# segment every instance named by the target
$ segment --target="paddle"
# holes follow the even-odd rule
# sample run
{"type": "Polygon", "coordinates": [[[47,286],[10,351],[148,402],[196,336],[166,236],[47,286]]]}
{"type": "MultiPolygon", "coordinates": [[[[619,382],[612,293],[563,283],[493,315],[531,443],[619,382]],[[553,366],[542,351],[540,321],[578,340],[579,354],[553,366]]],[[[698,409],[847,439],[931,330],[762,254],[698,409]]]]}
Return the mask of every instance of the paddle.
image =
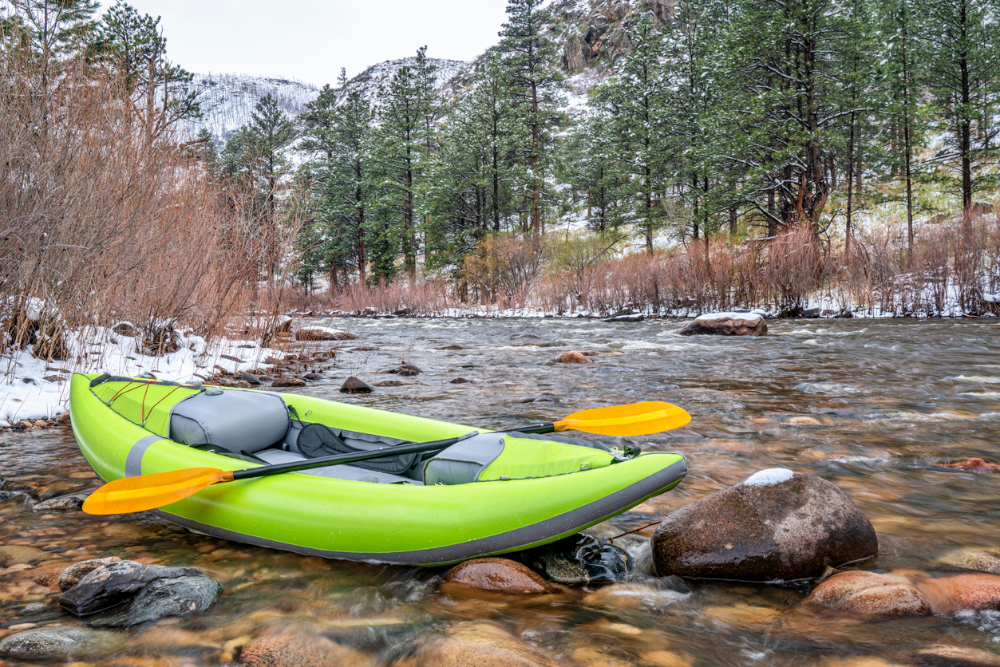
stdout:
{"type": "MultiPolygon", "coordinates": [[[[382,448],[373,450],[231,471],[209,468],[193,468],[120,479],[107,483],[89,496],[82,507],[85,512],[96,515],[121,514],[150,510],[174,503],[214,484],[393,456],[442,450],[460,441],[479,434],[475,431],[456,438],[382,448]]],[[[557,422],[508,430],[529,433],[547,433],[556,431],[575,430],[605,435],[641,435],[659,432],[682,426],[690,422],[691,416],[679,407],[661,402],[648,402],[621,406],[616,406],[576,412],[557,422]]]]}

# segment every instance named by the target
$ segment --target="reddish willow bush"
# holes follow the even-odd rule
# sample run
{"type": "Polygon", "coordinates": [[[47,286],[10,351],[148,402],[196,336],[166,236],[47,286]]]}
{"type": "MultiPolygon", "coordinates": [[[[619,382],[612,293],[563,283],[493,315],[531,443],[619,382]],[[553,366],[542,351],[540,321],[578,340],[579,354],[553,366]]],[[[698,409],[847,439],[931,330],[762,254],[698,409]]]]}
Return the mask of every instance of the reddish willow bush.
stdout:
{"type": "Polygon", "coordinates": [[[723,239],[704,240],[674,249],[609,258],[614,245],[595,238],[544,242],[507,236],[482,243],[477,254],[467,259],[455,281],[437,279],[370,287],[354,285],[326,297],[328,306],[351,312],[393,312],[406,309],[415,314],[436,314],[450,307],[490,305],[503,309],[535,308],[558,314],[584,312],[605,316],[627,310],[666,315],[692,315],[719,310],[763,308],[784,316],[802,315],[812,299],[821,299],[830,314],[864,313],[879,316],[931,316],[996,313],[1000,296],[1000,216],[989,216],[922,227],[910,257],[904,229],[887,228],[854,233],[849,256],[830,248],[808,230],[791,230],[773,238],[730,245],[723,239]]]}
{"type": "MultiPolygon", "coordinates": [[[[36,355],[55,359],[65,354],[60,330],[127,320],[142,328],[152,321],[174,320],[210,337],[222,332],[232,315],[243,311],[258,293],[257,278],[262,249],[258,222],[229,208],[205,166],[166,134],[152,140],[141,131],[138,112],[113,72],[76,62],[60,63],[59,74],[43,86],[38,59],[7,51],[0,56],[0,323],[0,351],[34,342],[36,355]],[[37,299],[45,300],[41,318],[29,317],[37,299]]],[[[265,295],[274,311],[273,295],[265,295]]]]}

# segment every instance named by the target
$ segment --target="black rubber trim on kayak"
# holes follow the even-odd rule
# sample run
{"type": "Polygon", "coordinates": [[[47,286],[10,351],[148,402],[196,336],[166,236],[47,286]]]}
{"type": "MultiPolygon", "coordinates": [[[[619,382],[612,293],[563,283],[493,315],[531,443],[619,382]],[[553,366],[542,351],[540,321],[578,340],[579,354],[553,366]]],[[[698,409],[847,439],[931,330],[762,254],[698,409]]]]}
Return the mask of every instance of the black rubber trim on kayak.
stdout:
{"type": "Polygon", "coordinates": [[[495,535],[467,542],[424,550],[380,553],[364,553],[329,551],[279,542],[201,523],[159,510],[153,510],[169,521],[204,534],[233,541],[325,558],[409,565],[442,565],[478,557],[525,548],[553,536],[572,532],[600,522],[664,490],[683,478],[687,471],[686,460],[681,460],[646,478],[595,501],[571,511],[533,524],[495,535]]]}
{"type": "Polygon", "coordinates": [[[141,476],[142,472],[141,470],[142,458],[151,445],[162,440],[168,440],[159,435],[150,435],[142,438],[132,445],[127,455],[125,466],[125,477],[132,477],[141,476]]]}

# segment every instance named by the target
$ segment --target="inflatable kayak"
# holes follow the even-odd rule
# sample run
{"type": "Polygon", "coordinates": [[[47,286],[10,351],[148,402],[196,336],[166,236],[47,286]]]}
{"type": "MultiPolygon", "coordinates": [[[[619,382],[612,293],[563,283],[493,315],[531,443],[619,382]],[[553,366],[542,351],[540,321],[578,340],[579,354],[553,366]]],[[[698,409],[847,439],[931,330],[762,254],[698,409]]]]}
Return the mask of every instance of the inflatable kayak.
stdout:
{"type": "Polygon", "coordinates": [[[83,454],[103,481],[199,467],[235,470],[415,442],[465,438],[439,452],[378,459],[352,465],[335,465],[215,485],[156,511],[165,518],[191,530],[230,540],[328,558],[416,565],[435,565],[515,551],[551,542],[597,524],[677,485],[688,471],[683,456],[671,453],[629,453],[589,440],[511,432],[497,432],[300,395],[175,383],[146,379],[74,374],[70,397],[72,428],[83,454]]]}

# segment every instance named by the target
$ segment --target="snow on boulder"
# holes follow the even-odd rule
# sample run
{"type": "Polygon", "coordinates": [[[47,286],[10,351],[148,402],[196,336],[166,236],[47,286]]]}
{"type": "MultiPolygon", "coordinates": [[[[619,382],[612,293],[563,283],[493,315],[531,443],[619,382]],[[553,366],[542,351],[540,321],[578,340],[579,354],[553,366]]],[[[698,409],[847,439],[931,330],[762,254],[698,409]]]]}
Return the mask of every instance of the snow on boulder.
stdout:
{"type": "Polygon", "coordinates": [[[656,573],[660,576],[677,575],[684,577],[765,582],[802,580],[819,576],[829,567],[837,567],[874,556],[879,546],[873,526],[856,505],[833,484],[813,475],[777,468],[758,472],[742,483],[698,500],[666,517],[651,538],[656,573]]]}
{"type": "Polygon", "coordinates": [[[312,326],[300,329],[296,332],[295,337],[297,341],[330,341],[349,340],[358,339],[358,335],[323,326],[312,326]]]}
{"type": "Polygon", "coordinates": [[[687,324],[678,332],[682,335],[742,335],[759,336],[767,334],[767,327],[765,318],[758,313],[752,312],[743,313],[731,312],[721,312],[702,315],[687,324]]]}

